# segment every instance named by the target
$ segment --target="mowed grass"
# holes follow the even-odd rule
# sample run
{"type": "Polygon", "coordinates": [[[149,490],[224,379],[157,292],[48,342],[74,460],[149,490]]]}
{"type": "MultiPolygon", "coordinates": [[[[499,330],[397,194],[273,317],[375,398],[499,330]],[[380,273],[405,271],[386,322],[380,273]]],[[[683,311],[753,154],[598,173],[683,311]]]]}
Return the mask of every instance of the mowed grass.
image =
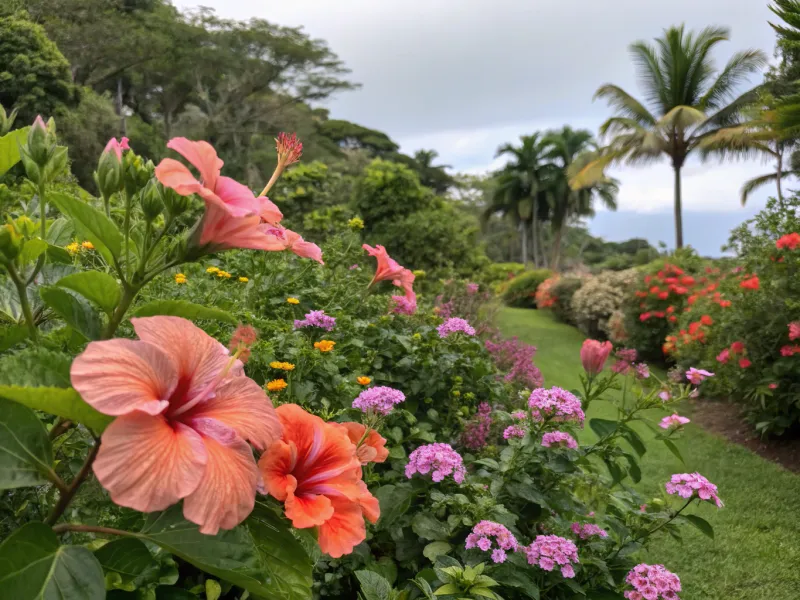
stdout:
{"type": "MultiPolygon", "coordinates": [[[[648,443],[648,451],[641,463],[643,478],[639,486],[644,493],[657,493],[673,473],[698,471],[718,486],[725,507],[720,511],[708,504],[695,512],[709,521],[715,529],[715,539],[711,540],[689,526],[683,528],[683,543],[657,534],[642,560],[651,563],[661,563],[680,576],[683,586],[682,600],[800,600],[800,476],[795,475],[743,448],[690,424],[678,445],[687,464],[683,465],[659,442],[648,443]]],[[[581,370],[579,351],[584,337],[576,328],[556,322],[548,311],[504,308],[499,314],[498,325],[505,335],[515,335],[538,348],[535,362],[543,373],[546,386],[558,385],[567,389],[580,388],[579,377],[581,370]]],[[[609,404],[600,402],[590,408],[588,417],[614,418],[616,412],[609,404]]],[[[645,427],[638,427],[638,431],[646,440],[653,434],[645,427]]],[[[688,417],[688,408],[682,408],[681,413],[688,417]]]]}

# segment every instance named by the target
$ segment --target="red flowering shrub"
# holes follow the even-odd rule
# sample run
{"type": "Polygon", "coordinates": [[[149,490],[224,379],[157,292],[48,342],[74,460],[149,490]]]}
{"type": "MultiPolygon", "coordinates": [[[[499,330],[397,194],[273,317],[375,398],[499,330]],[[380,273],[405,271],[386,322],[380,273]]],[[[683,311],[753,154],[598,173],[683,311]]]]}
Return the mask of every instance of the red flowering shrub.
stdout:
{"type": "Polygon", "coordinates": [[[535,299],[536,305],[538,309],[551,308],[558,300],[557,296],[553,293],[553,289],[560,279],[560,274],[554,274],[554,275],[543,281],[536,290],[535,299]]]}

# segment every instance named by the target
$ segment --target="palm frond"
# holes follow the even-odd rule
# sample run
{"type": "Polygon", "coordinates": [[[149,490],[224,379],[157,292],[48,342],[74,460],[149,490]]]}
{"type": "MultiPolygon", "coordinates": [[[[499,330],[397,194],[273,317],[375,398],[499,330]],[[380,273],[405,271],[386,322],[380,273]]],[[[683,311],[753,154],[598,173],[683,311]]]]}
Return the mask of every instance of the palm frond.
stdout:
{"type": "Polygon", "coordinates": [[[698,138],[695,146],[703,159],[710,157],[744,159],[762,156],[771,156],[776,157],[778,153],[769,143],[775,139],[775,134],[771,129],[755,127],[751,124],[745,124],[732,127],[720,128],[698,138]]]}
{"type": "MultiPolygon", "coordinates": [[[[776,172],[755,177],[746,181],[742,187],[740,193],[741,201],[741,205],[745,206],[749,196],[751,193],[767,184],[776,182],[778,178],[776,172]]],[[[782,178],[788,177],[792,173],[785,173],[782,178]]]]}
{"type": "Polygon", "coordinates": [[[707,117],[703,112],[691,106],[680,105],[673,108],[658,121],[657,128],[663,131],[684,130],[690,129],[706,121],[707,117]]]}
{"type": "Polygon", "coordinates": [[[734,54],[709,88],[699,101],[698,107],[702,110],[710,109],[715,110],[722,108],[724,104],[732,100],[734,96],[733,92],[738,86],[747,81],[750,75],[760,71],[768,62],[767,56],[760,50],[750,49],[734,54]]]}
{"type": "Polygon", "coordinates": [[[670,103],[666,92],[667,88],[665,79],[661,69],[659,58],[655,48],[642,41],[638,41],[629,46],[629,51],[633,58],[640,84],[644,89],[647,101],[658,107],[662,115],[670,103]]]}
{"type": "Polygon", "coordinates": [[[715,128],[728,127],[739,124],[741,121],[743,113],[756,102],[766,86],[762,84],[751,89],[743,93],[727,105],[718,109],[714,114],[710,115],[704,124],[700,127],[696,133],[705,132],[715,128]]]}
{"type": "Polygon", "coordinates": [[[638,125],[645,126],[655,124],[656,119],[641,103],[623,89],[615,85],[609,84],[605,84],[595,92],[594,99],[602,98],[606,100],[609,106],[613,108],[617,113],[623,117],[634,120],[638,125]]]}

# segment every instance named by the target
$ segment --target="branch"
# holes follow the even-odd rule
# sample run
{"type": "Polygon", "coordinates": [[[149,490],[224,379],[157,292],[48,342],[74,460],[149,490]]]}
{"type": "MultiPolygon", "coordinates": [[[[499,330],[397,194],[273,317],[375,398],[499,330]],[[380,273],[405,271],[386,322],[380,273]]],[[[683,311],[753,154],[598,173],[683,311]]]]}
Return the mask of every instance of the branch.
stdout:
{"type": "Polygon", "coordinates": [[[105,527],[76,524],[63,523],[58,525],[53,526],[53,530],[56,534],[60,534],[68,532],[75,532],[98,533],[113,535],[117,535],[129,537],[136,537],[136,533],[117,529],[105,527]]]}
{"type": "Polygon", "coordinates": [[[89,454],[81,469],[67,489],[61,491],[59,500],[45,522],[49,525],[54,525],[62,515],[72,500],[88,474],[100,448],[100,444],[99,440],[95,440],[95,444],[89,454]]]}

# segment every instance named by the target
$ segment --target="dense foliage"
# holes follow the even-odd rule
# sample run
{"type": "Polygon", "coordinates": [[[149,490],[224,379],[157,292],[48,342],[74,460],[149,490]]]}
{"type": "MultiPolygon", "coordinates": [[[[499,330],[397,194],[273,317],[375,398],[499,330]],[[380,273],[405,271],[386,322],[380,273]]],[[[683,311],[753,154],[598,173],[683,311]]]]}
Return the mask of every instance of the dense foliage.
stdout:
{"type": "Polygon", "coordinates": [[[536,292],[540,285],[551,277],[552,273],[549,269],[526,270],[504,284],[502,288],[502,297],[504,302],[510,306],[536,308],[536,292]]]}

